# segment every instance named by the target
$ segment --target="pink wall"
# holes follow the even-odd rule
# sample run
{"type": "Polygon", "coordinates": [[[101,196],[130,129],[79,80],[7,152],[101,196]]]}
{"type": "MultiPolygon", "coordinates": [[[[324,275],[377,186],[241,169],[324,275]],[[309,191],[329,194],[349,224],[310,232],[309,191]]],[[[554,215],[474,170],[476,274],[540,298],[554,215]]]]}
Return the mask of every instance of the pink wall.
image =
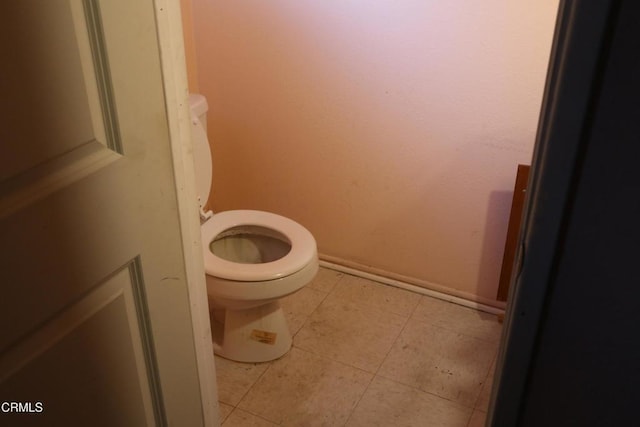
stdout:
{"type": "Polygon", "coordinates": [[[187,64],[187,72],[188,84],[190,92],[199,92],[199,88],[197,75],[196,56],[193,21],[193,17],[192,4],[191,0],[180,0],[182,24],[183,28],[183,34],[185,49],[185,56],[187,64]]]}
{"type": "Polygon", "coordinates": [[[448,2],[422,0],[370,1],[248,0],[244,1],[192,0],[198,85],[211,104],[208,122],[214,160],[213,209],[255,208],[287,215],[306,226],[316,236],[321,254],[332,260],[483,302],[495,299],[517,163],[530,163],[558,1],[457,0],[448,2]]]}

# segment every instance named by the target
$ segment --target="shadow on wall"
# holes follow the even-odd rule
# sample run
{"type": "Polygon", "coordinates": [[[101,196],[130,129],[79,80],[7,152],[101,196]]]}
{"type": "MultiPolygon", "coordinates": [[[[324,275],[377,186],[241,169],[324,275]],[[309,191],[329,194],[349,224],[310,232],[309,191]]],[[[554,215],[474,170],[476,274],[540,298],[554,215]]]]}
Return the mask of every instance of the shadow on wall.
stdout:
{"type": "Polygon", "coordinates": [[[505,219],[509,217],[510,208],[513,196],[513,191],[492,191],[489,196],[484,234],[478,272],[478,278],[476,287],[478,295],[485,295],[496,291],[498,287],[508,223],[505,219]]]}

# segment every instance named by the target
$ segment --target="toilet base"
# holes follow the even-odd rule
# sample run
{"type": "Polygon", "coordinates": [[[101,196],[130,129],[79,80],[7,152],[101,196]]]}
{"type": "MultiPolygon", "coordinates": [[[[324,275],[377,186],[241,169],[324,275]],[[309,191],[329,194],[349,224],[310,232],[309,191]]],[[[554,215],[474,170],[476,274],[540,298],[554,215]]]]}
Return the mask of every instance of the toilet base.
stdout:
{"type": "Polygon", "coordinates": [[[292,344],[292,338],[287,325],[282,308],[277,300],[254,308],[239,310],[215,310],[212,320],[212,328],[214,353],[231,360],[242,362],[265,362],[279,358],[288,352],[292,344]]]}

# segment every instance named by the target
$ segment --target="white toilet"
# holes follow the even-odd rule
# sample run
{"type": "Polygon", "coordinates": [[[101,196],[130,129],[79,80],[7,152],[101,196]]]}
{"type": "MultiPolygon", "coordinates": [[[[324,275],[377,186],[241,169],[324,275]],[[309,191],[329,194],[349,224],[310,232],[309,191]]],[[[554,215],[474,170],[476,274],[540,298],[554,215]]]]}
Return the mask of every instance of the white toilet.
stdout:
{"type": "Polygon", "coordinates": [[[206,134],[205,117],[208,108],[206,100],[202,95],[191,95],[189,99],[191,109],[196,179],[202,220],[201,231],[209,306],[213,314],[212,325],[214,353],[232,360],[244,362],[262,362],[272,360],[282,356],[291,348],[292,339],[278,299],[300,290],[314,278],[318,269],[318,259],[315,239],[308,230],[291,219],[268,212],[252,210],[233,210],[214,214],[202,211],[210,193],[212,173],[211,154],[206,134]]]}

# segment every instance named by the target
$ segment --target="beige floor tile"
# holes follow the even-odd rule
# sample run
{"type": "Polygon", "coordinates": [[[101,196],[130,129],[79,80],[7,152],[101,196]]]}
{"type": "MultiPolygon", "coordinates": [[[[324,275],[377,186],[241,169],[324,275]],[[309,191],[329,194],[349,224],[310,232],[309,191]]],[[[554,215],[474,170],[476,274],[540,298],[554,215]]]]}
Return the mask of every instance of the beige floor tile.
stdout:
{"type": "Polygon", "coordinates": [[[468,407],[473,408],[497,351],[498,344],[482,340],[414,320],[409,321],[381,366],[378,374],[385,377],[445,398],[468,407]]]}
{"type": "Polygon", "coordinates": [[[450,330],[484,340],[496,342],[500,340],[502,326],[497,320],[497,316],[430,297],[423,296],[413,314],[412,318],[418,320],[429,323],[442,328],[450,330]]]}
{"type": "Polygon", "coordinates": [[[398,336],[406,320],[401,316],[388,312],[376,310],[365,306],[342,302],[334,299],[330,301],[328,297],[309,318],[305,325],[294,338],[294,346],[372,373],[375,373],[398,336]]]}
{"type": "Polygon", "coordinates": [[[343,273],[337,271],[322,267],[320,267],[316,276],[313,281],[306,286],[306,287],[322,291],[328,293],[332,291],[338,282],[343,277],[343,273]]]}
{"type": "Polygon", "coordinates": [[[284,311],[309,315],[317,308],[327,295],[328,293],[314,289],[307,286],[292,294],[281,299],[280,303],[284,311]]]}
{"type": "Polygon", "coordinates": [[[487,411],[490,401],[491,393],[496,366],[497,356],[493,361],[489,372],[483,383],[481,391],[474,407],[482,411],[487,411]]]}
{"type": "Polygon", "coordinates": [[[293,348],[288,354],[273,363],[267,371],[241,401],[238,407],[278,424],[288,426],[339,426],[344,425],[353,409],[370,382],[373,375],[295,348],[293,348]]]}
{"type": "Polygon", "coordinates": [[[421,296],[412,292],[354,276],[348,275],[344,275],[334,290],[328,298],[335,301],[350,302],[362,306],[367,306],[374,309],[393,313],[408,318],[419,303],[421,296]]]}
{"type": "Polygon", "coordinates": [[[484,427],[486,422],[487,414],[486,412],[479,410],[474,410],[468,424],[468,427],[484,427]]]}
{"type": "Polygon", "coordinates": [[[242,397],[246,394],[249,389],[267,369],[270,363],[241,363],[228,360],[215,355],[216,374],[217,380],[219,401],[234,406],[236,406],[242,397]]]}
{"type": "Polygon", "coordinates": [[[234,407],[230,405],[226,404],[222,402],[218,402],[219,406],[219,415],[220,423],[223,423],[231,412],[233,411],[234,407]]]}
{"type": "Polygon", "coordinates": [[[420,391],[384,378],[377,376],[367,390],[356,408],[347,425],[348,427],[391,426],[395,427],[408,426],[465,427],[473,410],[434,395],[420,391]]]}
{"type": "Polygon", "coordinates": [[[326,297],[328,293],[310,288],[307,286],[295,293],[281,299],[280,303],[285,315],[291,335],[294,336],[302,327],[310,315],[326,297]]]}
{"type": "Polygon", "coordinates": [[[222,425],[224,427],[268,427],[277,426],[277,424],[271,422],[252,414],[237,408],[236,408],[222,425]]]}
{"type": "Polygon", "coordinates": [[[290,312],[284,311],[285,318],[290,332],[293,338],[297,333],[303,326],[307,320],[309,316],[300,313],[290,312]]]}

